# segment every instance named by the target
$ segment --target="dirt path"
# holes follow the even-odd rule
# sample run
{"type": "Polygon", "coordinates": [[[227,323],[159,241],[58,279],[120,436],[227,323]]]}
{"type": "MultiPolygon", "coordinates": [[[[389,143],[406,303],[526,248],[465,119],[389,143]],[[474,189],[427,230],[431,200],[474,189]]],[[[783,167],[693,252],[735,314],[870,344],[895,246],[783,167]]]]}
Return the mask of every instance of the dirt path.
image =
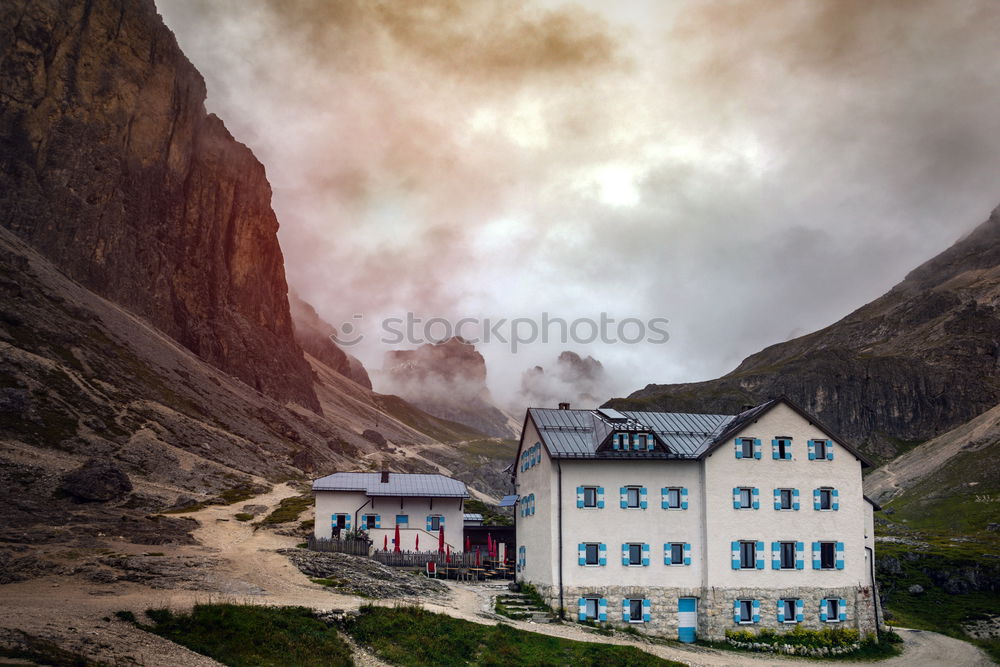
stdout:
{"type": "MultiPolygon", "coordinates": [[[[242,505],[211,506],[190,515],[201,524],[194,534],[201,545],[166,548],[164,557],[213,557],[222,561],[212,571],[209,581],[215,591],[159,590],[132,583],[101,584],[71,577],[49,577],[0,586],[0,628],[18,628],[109,664],[173,665],[217,665],[214,661],[113,618],[116,610],[130,610],[138,615],[151,608],[187,609],[197,603],[222,601],[275,605],[299,605],[325,610],[335,609],[352,610],[374,601],[334,593],[312,582],[275,550],[296,545],[297,538],[278,535],[267,529],[254,530],[249,524],[234,520],[242,505]]],[[[540,624],[502,619],[514,627],[538,633],[589,642],[631,645],[658,656],[698,666],[755,665],[815,666],[816,662],[771,656],[742,655],[698,647],[652,644],[626,636],[605,637],[576,624],[540,624]]],[[[931,632],[901,631],[906,649],[904,656],[872,665],[891,667],[983,666],[992,664],[980,650],[969,644],[931,632]]],[[[449,582],[449,598],[407,599],[432,611],[483,624],[496,624],[500,619],[492,613],[492,597],[503,588],[501,584],[473,584],[449,582]]],[[[298,493],[289,485],[280,485],[271,492],[250,501],[274,509],[282,499],[298,493]]],[[[359,647],[352,645],[357,664],[379,666],[385,664],[359,647]]],[[[145,547],[118,544],[118,548],[141,552],[145,547]]],[[[399,600],[381,600],[374,604],[395,605],[399,600]]]]}

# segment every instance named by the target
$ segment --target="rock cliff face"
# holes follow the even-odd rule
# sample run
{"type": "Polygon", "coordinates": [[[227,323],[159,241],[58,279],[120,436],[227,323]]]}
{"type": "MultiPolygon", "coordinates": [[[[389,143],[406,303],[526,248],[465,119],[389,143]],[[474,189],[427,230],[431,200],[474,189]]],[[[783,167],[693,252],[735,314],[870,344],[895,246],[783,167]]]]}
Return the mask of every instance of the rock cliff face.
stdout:
{"type": "Polygon", "coordinates": [[[464,424],[490,436],[502,438],[517,438],[520,426],[511,417],[494,406],[486,382],[486,367],[484,358],[473,345],[455,337],[438,344],[425,344],[414,350],[395,350],[386,353],[383,368],[379,376],[387,391],[398,395],[431,415],[464,424]]]}
{"type": "Polygon", "coordinates": [[[608,404],[620,408],[683,410],[727,413],[780,394],[788,395],[842,435],[854,441],[875,458],[890,458],[915,442],[924,441],[964,423],[1000,403],[1000,208],[989,219],[946,251],[917,268],[888,293],[823,330],[767,348],[747,358],[732,372],[714,381],[669,385],[650,385],[624,399],[614,399],[608,404]]]}
{"type": "Polygon", "coordinates": [[[268,395],[319,409],[310,369],[294,340],[282,256],[276,236],[278,225],[270,204],[271,192],[263,168],[247,147],[235,141],[218,118],[206,113],[204,80],[182,53],[150,0],[7,0],[0,7],[0,221],[79,282],[141,316],[205,360],[268,395]]]}
{"type": "Polygon", "coordinates": [[[369,376],[362,363],[355,357],[346,353],[329,337],[336,333],[336,329],[321,318],[310,304],[294,293],[290,293],[289,300],[295,333],[295,339],[304,351],[321,361],[332,369],[371,390],[372,386],[369,376]]]}

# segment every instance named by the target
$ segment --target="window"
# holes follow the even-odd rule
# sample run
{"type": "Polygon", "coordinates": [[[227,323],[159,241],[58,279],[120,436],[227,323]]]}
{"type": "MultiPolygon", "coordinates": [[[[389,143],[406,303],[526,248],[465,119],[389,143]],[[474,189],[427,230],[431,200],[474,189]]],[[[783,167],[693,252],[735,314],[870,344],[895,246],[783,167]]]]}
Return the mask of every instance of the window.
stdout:
{"type": "Polygon", "coordinates": [[[345,529],[347,525],[347,516],[349,515],[343,514],[335,515],[333,524],[335,528],[341,529],[345,529]]]}
{"type": "Polygon", "coordinates": [[[744,509],[748,509],[752,507],[752,489],[744,487],[739,489],[739,508],[744,509]]]}
{"type": "Polygon", "coordinates": [[[820,488],[818,495],[818,510],[832,510],[833,504],[832,489],[826,488],[820,488]]]}
{"type": "Polygon", "coordinates": [[[637,544],[633,543],[628,545],[628,565],[642,565],[642,544],[637,544]]]}
{"type": "Polygon", "coordinates": [[[680,565],[684,564],[684,543],[671,543],[667,545],[667,564],[674,565],[680,565]]]}
{"type": "Polygon", "coordinates": [[[643,622],[643,599],[628,599],[628,614],[627,621],[633,623],[639,623],[643,622]]]}
{"type": "Polygon", "coordinates": [[[791,510],[793,507],[793,489],[779,489],[779,505],[778,509],[783,510],[791,510]]]}
{"type": "Polygon", "coordinates": [[[745,599],[743,600],[737,600],[734,620],[738,623],[745,624],[755,623],[754,614],[754,600],[745,599]]]}
{"type": "Polygon", "coordinates": [[[779,551],[780,569],[796,569],[796,542],[780,542],[779,551]]]}
{"type": "Polygon", "coordinates": [[[756,543],[752,541],[743,541],[739,543],[740,554],[739,556],[740,560],[739,564],[741,569],[756,569],[756,543]]]}
{"type": "Polygon", "coordinates": [[[808,458],[811,460],[833,460],[832,444],[830,440],[814,439],[808,440],[808,458]]]}
{"type": "Polygon", "coordinates": [[[441,517],[437,515],[428,517],[428,527],[429,531],[437,531],[441,529],[441,517]]]}
{"type": "Polygon", "coordinates": [[[629,487],[626,492],[627,496],[626,501],[626,508],[640,508],[640,489],[637,487],[629,487]]]}
{"type": "Polygon", "coordinates": [[[801,619],[797,618],[799,614],[798,610],[801,605],[801,600],[793,598],[779,599],[778,618],[778,623],[796,623],[801,619]]]}
{"type": "Polygon", "coordinates": [[[772,442],[772,458],[778,460],[791,460],[791,438],[783,437],[777,437],[772,442]]]}
{"type": "Polygon", "coordinates": [[[364,516],[364,528],[368,530],[378,528],[378,522],[377,515],[373,514],[368,514],[364,516]]]}
{"type": "Polygon", "coordinates": [[[823,599],[823,605],[824,609],[821,612],[821,621],[830,622],[837,622],[841,620],[841,615],[840,600],[836,598],[823,599]],[[825,612],[825,618],[823,618],[823,612],[825,612]]]}
{"type": "Polygon", "coordinates": [[[583,506],[587,508],[597,508],[597,487],[584,487],[583,492],[583,506]]]}
{"type": "Polygon", "coordinates": [[[681,506],[681,488],[667,488],[664,497],[665,508],[670,509],[679,509],[681,506]]]}
{"type": "Polygon", "coordinates": [[[402,528],[408,528],[408,515],[401,514],[395,516],[395,525],[396,525],[402,528]]]}
{"type": "Polygon", "coordinates": [[[598,618],[599,610],[599,598],[585,598],[586,619],[595,620],[598,618]]]}
{"type": "Polygon", "coordinates": [[[585,565],[599,565],[599,544],[593,543],[589,543],[585,545],[585,565]]]}
{"type": "Polygon", "coordinates": [[[836,546],[834,542],[820,542],[820,569],[834,569],[836,564],[836,555],[835,548],[836,546]]]}
{"type": "Polygon", "coordinates": [[[740,438],[739,441],[738,458],[749,459],[754,458],[754,439],[750,438],[740,438]]]}

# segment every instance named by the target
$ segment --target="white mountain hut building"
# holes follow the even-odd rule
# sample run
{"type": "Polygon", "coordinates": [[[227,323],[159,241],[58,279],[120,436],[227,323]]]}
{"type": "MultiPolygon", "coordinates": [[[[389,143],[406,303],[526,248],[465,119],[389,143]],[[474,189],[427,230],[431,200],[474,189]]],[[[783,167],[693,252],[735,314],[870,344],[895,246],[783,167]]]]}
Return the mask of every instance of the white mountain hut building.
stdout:
{"type": "Polygon", "coordinates": [[[874,581],[874,504],[862,495],[862,469],[871,462],[787,398],[779,398],[731,416],[637,411],[549,409],[528,409],[513,470],[519,500],[516,515],[518,580],[535,585],[544,599],[573,619],[628,625],[649,633],[692,641],[698,636],[722,640],[727,629],[851,627],[874,633],[880,617],[874,581]]]}

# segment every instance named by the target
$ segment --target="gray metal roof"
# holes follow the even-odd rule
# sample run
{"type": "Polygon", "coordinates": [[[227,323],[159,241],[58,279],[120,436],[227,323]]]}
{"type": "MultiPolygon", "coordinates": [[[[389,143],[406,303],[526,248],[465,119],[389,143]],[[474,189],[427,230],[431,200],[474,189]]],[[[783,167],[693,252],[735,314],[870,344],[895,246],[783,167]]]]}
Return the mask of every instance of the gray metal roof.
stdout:
{"type": "Polygon", "coordinates": [[[519,497],[516,493],[511,495],[505,495],[501,500],[498,506],[501,507],[507,507],[516,506],[519,497]]]}
{"type": "Polygon", "coordinates": [[[691,459],[696,458],[711,446],[735,416],[729,415],[626,411],[620,412],[628,421],[610,424],[598,411],[529,408],[528,412],[550,454],[557,458],[672,458],[691,459]],[[669,452],[614,452],[596,451],[611,431],[622,430],[652,432],[667,448],[669,452]]]}
{"type": "Polygon", "coordinates": [[[430,474],[388,473],[388,482],[381,482],[382,472],[364,473],[340,472],[313,481],[312,491],[364,491],[368,496],[443,497],[470,498],[465,483],[439,474],[430,474]]]}
{"type": "Polygon", "coordinates": [[[464,513],[463,518],[464,521],[483,521],[483,515],[479,513],[464,513]]]}

